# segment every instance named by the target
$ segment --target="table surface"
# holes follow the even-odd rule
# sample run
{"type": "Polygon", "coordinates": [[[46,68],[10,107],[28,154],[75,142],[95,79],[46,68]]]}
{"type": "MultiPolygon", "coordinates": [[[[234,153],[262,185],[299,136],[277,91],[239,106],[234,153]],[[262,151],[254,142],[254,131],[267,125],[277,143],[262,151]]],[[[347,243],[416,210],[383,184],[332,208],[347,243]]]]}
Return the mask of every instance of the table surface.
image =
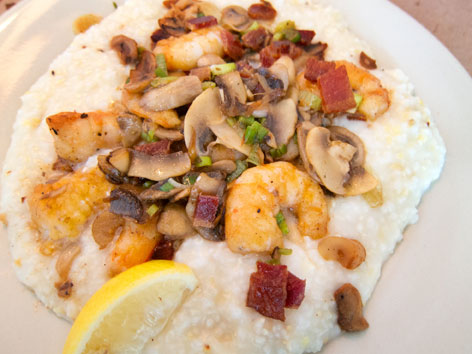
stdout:
{"type": "MultiPolygon", "coordinates": [[[[454,55],[470,74],[472,74],[472,0],[390,0],[412,16],[438,38],[454,55]]],[[[20,0],[0,0],[0,14],[12,6],[20,0]]]]}

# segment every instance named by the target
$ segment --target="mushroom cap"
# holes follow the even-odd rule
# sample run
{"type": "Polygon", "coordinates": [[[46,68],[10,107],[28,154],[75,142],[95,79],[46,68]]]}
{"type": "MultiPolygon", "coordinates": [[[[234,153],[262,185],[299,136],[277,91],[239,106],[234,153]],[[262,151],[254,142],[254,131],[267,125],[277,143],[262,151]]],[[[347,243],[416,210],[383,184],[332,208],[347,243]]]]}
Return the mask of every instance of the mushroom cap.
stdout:
{"type": "Polygon", "coordinates": [[[277,146],[286,145],[293,136],[295,132],[296,123],[298,119],[296,105],[292,99],[284,99],[277,103],[270,105],[269,112],[266,122],[266,127],[271,131],[275,138],[277,146]]]}
{"type": "Polygon", "coordinates": [[[237,32],[241,32],[249,28],[253,21],[249,16],[247,10],[240,6],[235,5],[229,6],[224,8],[221,15],[221,24],[226,28],[237,32]]]}

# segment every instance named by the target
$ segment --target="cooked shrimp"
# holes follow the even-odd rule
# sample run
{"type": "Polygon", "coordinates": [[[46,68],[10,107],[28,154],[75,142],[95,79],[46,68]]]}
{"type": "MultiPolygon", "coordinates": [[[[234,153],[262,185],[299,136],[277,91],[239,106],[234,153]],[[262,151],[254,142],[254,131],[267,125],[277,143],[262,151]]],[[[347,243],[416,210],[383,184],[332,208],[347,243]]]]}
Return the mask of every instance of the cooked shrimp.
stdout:
{"type": "Polygon", "coordinates": [[[235,181],[228,194],[225,219],[225,227],[226,239],[229,247],[233,252],[244,253],[256,252],[258,253],[271,252],[276,246],[283,247],[283,234],[277,224],[275,217],[280,211],[293,213],[298,219],[298,229],[301,235],[317,239],[325,236],[329,218],[327,204],[321,187],[306,174],[287,162],[276,162],[271,164],[255,167],[247,170],[235,181]]]}
{"type": "Polygon", "coordinates": [[[304,77],[305,73],[305,69],[297,75],[296,80],[297,87],[299,90],[303,90],[308,91],[318,96],[318,97],[322,97],[321,96],[320,90],[316,83],[313,83],[308,80],[304,77]]]}
{"type": "Polygon", "coordinates": [[[109,257],[109,273],[113,276],[131,267],[148,261],[152,255],[154,248],[160,240],[162,236],[157,230],[157,222],[158,216],[156,215],[144,224],[139,224],[128,219],[118,239],[117,240],[109,257]]]}
{"type": "Polygon", "coordinates": [[[84,160],[96,152],[99,148],[112,148],[118,146],[122,139],[116,115],[108,112],[97,111],[88,113],[66,112],[59,113],[48,117],[46,121],[54,138],[54,143],[57,154],[61,157],[75,162],[79,162],[84,160]]]}
{"type": "Polygon", "coordinates": [[[214,54],[219,56],[223,56],[223,46],[221,36],[222,29],[217,26],[206,28],[194,31],[179,37],[172,37],[158,42],[154,50],[154,54],[164,53],[167,65],[169,70],[189,70],[197,66],[198,59],[204,55],[209,54],[214,54]]]}
{"type": "Polygon", "coordinates": [[[97,167],[87,172],[77,172],[65,176],[56,182],[48,184],[40,184],[36,186],[32,194],[27,197],[32,219],[45,239],[56,240],[64,238],[74,238],[78,236],[83,229],[87,221],[94,211],[103,203],[103,199],[109,194],[112,186],[98,169],[97,167]]]}
{"type": "Polygon", "coordinates": [[[344,65],[346,68],[350,83],[353,89],[357,92],[362,95],[362,101],[358,109],[360,113],[364,114],[368,120],[374,120],[387,111],[390,105],[390,101],[388,91],[382,87],[381,82],[379,79],[367,71],[347,61],[336,61],[336,67],[344,65]]]}

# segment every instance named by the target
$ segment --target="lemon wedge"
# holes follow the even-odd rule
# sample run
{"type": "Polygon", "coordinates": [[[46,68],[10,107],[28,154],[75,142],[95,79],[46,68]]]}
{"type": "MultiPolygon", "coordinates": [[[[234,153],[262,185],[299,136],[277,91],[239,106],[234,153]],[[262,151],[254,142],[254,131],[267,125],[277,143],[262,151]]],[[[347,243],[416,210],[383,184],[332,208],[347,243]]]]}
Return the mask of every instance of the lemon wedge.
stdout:
{"type": "Polygon", "coordinates": [[[90,298],[74,322],[65,344],[63,354],[94,353],[136,353],[140,352],[148,340],[159,333],[164,327],[171,315],[195,288],[198,282],[191,269],[186,265],[170,261],[156,260],[133,267],[111,279],[90,298]]]}

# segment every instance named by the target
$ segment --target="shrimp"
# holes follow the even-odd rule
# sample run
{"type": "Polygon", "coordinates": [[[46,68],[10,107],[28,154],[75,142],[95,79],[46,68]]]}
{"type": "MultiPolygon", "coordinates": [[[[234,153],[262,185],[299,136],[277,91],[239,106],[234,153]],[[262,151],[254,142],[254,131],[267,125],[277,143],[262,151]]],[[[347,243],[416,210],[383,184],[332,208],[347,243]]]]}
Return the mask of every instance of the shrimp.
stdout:
{"type": "Polygon", "coordinates": [[[145,262],[149,260],[156,246],[162,237],[162,236],[157,230],[157,224],[158,216],[154,215],[150,220],[143,224],[139,224],[131,220],[127,220],[119,237],[115,243],[112,251],[109,256],[109,272],[111,276],[116,275],[131,267],[145,262]]]}
{"type": "Polygon", "coordinates": [[[158,42],[154,50],[154,54],[164,54],[166,61],[168,70],[183,70],[187,71],[197,66],[198,59],[204,55],[210,54],[214,54],[220,57],[223,57],[223,43],[221,37],[222,29],[216,25],[212,27],[205,28],[188,33],[179,37],[172,37],[158,42]]]}
{"type": "Polygon", "coordinates": [[[117,146],[121,143],[122,137],[116,115],[108,112],[97,111],[88,113],[66,112],[62,112],[48,117],[46,121],[54,138],[55,149],[58,155],[65,159],[76,162],[81,162],[96,152],[99,148],[112,148],[117,146]]]}
{"type": "Polygon", "coordinates": [[[388,110],[390,103],[389,95],[387,90],[383,88],[379,79],[365,70],[347,61],[336,61],[336,67],[344,65],[346,68],[350,83],[355,92],[357,92],[362,95],[362,101],[358,107],[358,111],[366,116],[367,119],[373,121],[388,110]]]}
{"type": "Polygon", "coordinates": [[[276,246],[283,247],[283,235],[278,225],[275,217],[281,209],[285,212],[292,212],[298,219],[298,229],[301,235],[317,239],[326,236],[329,217],[327,204],[321,187],[306,174],[287,162],[277,162],[256,167],[247,170],[238,178],[230,188],[226,204],[225,225],[226,240],[229,248],[234,252],[241,253],[271,253],[276,246]]]}
{"type": "Polygon", "coordinates": [[[37,226],[38,229],[45,238],[51,240],[59,240],[65,238],[76,238],[84,228],[86,223],[89,218],[103,203],[103,199],[108,195],[111,190],[112,186],[98,169],[97,167],[87,172],[76,172],[65,176],[53,183],[40,184],[35,187],[31,195],[27,197],[33,223],[37,226]]]}

